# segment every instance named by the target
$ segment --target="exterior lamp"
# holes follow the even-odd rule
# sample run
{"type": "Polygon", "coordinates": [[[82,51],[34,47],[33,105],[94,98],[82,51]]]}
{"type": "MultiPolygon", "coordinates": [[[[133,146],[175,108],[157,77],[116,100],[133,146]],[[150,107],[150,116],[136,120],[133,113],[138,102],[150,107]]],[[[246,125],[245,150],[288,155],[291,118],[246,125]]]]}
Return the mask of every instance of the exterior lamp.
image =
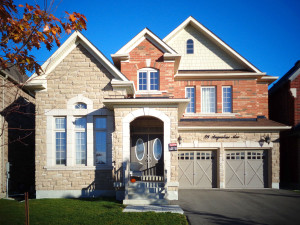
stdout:
{"type": "Polygon", "coordinates": [[[269,144],[270,144],[271,140],[269,136],[266,136],[265,138],[265,142],[269,144]]]}
{"type": "Polygon", "coordinates": [[[262,137],[259,141],[258,141],[260,146],[262,147],[265,141],[262,137]]]}
{"type": "Polygon", "coordinates": [[[182,138],[179,134],[178,141],[178,142],[180,146],[182,142],[182,138]]]}

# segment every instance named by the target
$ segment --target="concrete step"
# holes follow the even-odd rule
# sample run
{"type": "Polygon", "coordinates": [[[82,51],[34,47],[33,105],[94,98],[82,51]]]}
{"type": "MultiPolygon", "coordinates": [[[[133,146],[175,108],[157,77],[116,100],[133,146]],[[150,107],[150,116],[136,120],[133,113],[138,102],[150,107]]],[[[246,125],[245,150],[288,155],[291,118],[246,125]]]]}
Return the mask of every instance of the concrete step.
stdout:
{"type": "Polygon", "coordinates": [[[128,205],[169,205],[169,204],[168,200],[164,199],[141,199],[143,200],[139,199],[125,199],[124,201],[123,199],[123,204],[128,205]]]}
{"type": "Polygon", "coordinates": [[[129,187],[128,189],[128,193],[165,193],[165,189],[162,187],[147,188],[141,187],[143,188],[135,187],[129,187]]]}
{"type": "Polygon", "coordinates": [[[162,182],[148,182],[138,181],[134,183],[129,182],[128,188],[129,187],[145,188],[153,188],[164,187],[164,183],[162,182]]]}
{"type": "Polygon", "coordinates": [[[165,194],[149,193],[128,193],[128,199],[137,199],[141,200],[146,199],[164,199],[165,194]]]}

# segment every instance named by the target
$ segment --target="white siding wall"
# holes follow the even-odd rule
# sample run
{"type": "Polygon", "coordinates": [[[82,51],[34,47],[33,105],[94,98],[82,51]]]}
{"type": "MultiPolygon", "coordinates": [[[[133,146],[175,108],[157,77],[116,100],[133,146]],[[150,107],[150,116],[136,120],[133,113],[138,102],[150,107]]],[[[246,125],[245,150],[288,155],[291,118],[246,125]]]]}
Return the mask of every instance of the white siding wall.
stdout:
{"type": "Polygon", "coordinates": [[[201,33],[192,26],[188,25],[185,29],[181,30],[175,37],[167,43],[180,54],[182,55],[179,70],[217,70],[240,69],[245,69],[245,66],[240,64],[227,53],[201,33]],[[191,38],[194,42],[194,54],[186,54],[186,41],[191,38]]]}

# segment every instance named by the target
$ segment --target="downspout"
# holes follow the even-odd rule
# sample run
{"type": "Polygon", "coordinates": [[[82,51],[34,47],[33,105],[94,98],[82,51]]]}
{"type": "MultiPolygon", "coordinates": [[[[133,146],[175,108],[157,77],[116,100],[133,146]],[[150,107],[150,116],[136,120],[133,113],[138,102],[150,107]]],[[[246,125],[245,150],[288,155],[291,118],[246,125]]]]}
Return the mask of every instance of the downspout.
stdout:
{"type": "MultiPolygon", "coordinates": [[[[0,181],[1,191],[4,191],[5,178],[4,173],[5,175],[4,157],[4,153],[5,149],[4,148],[5,134],[5,130],[4,130],[3,131],[2,136],[2,143],[1,147],[2,153],[2,160],[1,164],[2,168],[2,176],[0,181]]],[[[5,76],[2,80],[2,107],[1,111],[5,110],[4,109],[4,101],[5,93],[4,95],[5,90],[4,86],[5,84],[5,80],[7,80],[8,76],[6,73],[5,76]]],[[[3,128],[4,129],[4,117],[2,115],[1,118],[1,124],[3,127],[3,128]]],[[[7,189],[6,191],[8,191],[7,189]]]]}

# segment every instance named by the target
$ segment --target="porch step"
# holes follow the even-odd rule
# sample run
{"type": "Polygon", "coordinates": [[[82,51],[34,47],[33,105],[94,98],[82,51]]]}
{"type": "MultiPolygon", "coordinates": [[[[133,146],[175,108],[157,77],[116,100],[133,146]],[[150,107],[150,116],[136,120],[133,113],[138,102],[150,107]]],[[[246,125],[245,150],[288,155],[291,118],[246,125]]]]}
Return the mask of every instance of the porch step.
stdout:
{"type": "Polygon", "coordinates": [[[139,199],[125,199],[127,200],[123,200],[123,204],[128,205],[169,205],[169,204],[168,200],[164,199],[141,199],[143,200],[139,199]]]}
{"type": "Polygon", "coordinates": [[[164,187],[164,183],[162,182],[152,182],[136,181],[138,182],[132,183],[130,181],[128,186],[130,187],[145,188],[153,188],[164,187]]]}
{"type": "Polygon", "coordinates": [[[128,189],[128,193],[144,194],[147,193],[156,193],[160,194],[165,193],[165,189],[162,187],[153,187],[149,188],[141,187],[129,187],[128,189]]]}
{"type": "Polygon", "coordinates": [[[168,202],[165,198],[165,192],[164,183],[162,182],[150,182],[138,181],[134,183],[129,182],[128,189],[128,194],[127,198],[122,202],[125,204],[132,204],[130,205],[138,204],[142,205],[153,204],[161,205],[162,204],[168,204],[168,202]]]}

